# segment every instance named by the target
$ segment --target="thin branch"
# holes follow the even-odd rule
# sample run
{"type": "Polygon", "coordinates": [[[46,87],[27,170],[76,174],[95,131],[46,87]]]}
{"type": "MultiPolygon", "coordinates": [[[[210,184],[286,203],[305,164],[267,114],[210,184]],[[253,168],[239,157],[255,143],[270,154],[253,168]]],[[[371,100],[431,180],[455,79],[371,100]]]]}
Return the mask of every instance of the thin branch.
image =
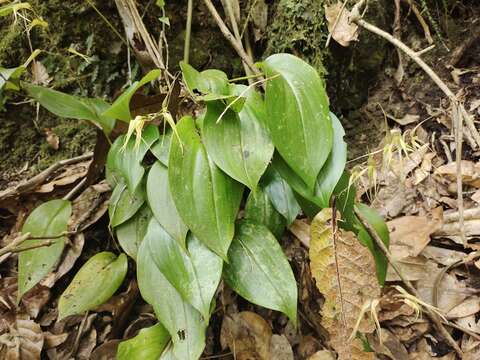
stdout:
{"type": "Polygon", "coordinates": [[[17,185],[13,187],[0,192],[0,202],[8,198],[14,197],[26,192],[33,190],[45,181],[54,173],[60,168],[64,166],[72,164],[91,159],[93,156],[93,151],[85,154],[70,159],[62,160],[52,165],[48,168],[35,176],[29,179],[24,181],[17,185]]]}
{"type": "MultiPolygon", "coordinates": [[[[403,283],[408,291],[414,296],[420,299],[420,297],[417,291],[410,281],[404,276],[402,271],[397,265],[391,254],[377,233],[366,220],[360,212],[355,209],[355,213],[360,221],[363,225],[372,239],[386,257],[388,261],[403,283]]],[[[433,311],[429,308],[425,306],[424,310],[428,316],[432,321],[437,329],[447,342],[457,353],[463,359],[463,352],[447,330],[442,323],[442,319],[433,311]]]]}
{"type": "Polygon", "coordinates": [[[238,42],[230,31],[217,11],[211,0],[204,0],[204,2],[217,24],[224,36],[230,43],[240,57],[248,66],[253,73],[259,76],[262,74],[255,66],[252,59],[248,55],[245,51],[241,43],[238,42]]]}

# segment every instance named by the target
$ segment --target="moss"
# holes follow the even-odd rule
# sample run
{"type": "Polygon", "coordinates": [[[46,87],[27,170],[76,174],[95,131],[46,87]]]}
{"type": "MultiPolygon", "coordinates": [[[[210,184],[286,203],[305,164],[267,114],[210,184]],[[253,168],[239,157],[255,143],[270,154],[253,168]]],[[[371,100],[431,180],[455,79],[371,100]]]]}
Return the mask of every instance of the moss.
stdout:
{"type": "Polygon", "coordinates": [[[267,39],[267,44],[265,54],[267,56],[274,53],[289,52],[301,57],[317,69],[320,73],[325,74],[325,69],[323,63],[329,51],[324,47],[328,34],[328,32],[325,20],[324,6],[325,0],[280,0],[274,5],[269,18],[273,20],[269,25],[269,29],[266,35],[267,39]]]}

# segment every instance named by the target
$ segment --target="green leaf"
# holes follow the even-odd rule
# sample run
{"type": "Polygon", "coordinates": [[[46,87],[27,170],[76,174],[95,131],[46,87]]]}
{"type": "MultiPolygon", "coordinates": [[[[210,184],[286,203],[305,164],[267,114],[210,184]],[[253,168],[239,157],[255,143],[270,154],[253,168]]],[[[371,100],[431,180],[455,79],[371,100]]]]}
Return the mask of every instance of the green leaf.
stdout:
{"type": "Polygon", "coordinates": [[[169,162],[169,181],[172,197],[179,214],[187,226],[197,238],[225,260],[227,256],[227,252],[234,234],[234,223],[239,207],[243,190],[243,186],[220,171],[208,156],[195,127],[194,120],[190,117],[183,117],[176,126],[180,141],[175,135],[172,139],[169,162]]]}
{"type": "Polygon", "coordinates": [[[128,123],[132,118],[130,111],[130,101],[132,97],[139,88],[152,81],[158,78],[161,74],[161,70],[155,69],[146,74],[141,80],[135,82],[117,98],[110,108],[103,112],[102,115],[121,120],[128,123]]]}
{"type": "Polygon", "coordinates": [[[339,223],[339,226],[348,231],[357,232],[355,228],[358,221],[354,212],[354,207],[356,196],[356,188],[354,184],[350,183],[350,175],[348,171],[344,171],[337,184],[335,188],[334,193],[336,197],[336,206],[337,210],[341,212],[341,219],[339,223]]]}
{"type": "Polygon", "coordinates": [[[164,17],[159,17],[159,21],[164,24],[168,26],[170,26],[170,21],[168,17],[166,16],[162,16],[164,17]]]}
{"type": "Polygon", "coordinates": [[[333,138],[334,140],[332,150],[326,162],[320,171],[316,182],[315,193],[319,198],[322,208],[326,208],[330,206],[330,199],[339,180],[344,170],[347,158],[347,145],[343,139],[345,132],[338,118],[333,113],[329,113],[332,120],[333,130],[333,138]]]}
{"type": "Polygon", "coordinates": [[[157,6],[162,9],[165,7],[165,1],[163,0],[156,0],[156,6],[157,6]]]}
{"type": "Polygon", "coordinates": [[[292,322],[296,325],[297,311],[297,285],[291,268],[280,246],[275,238],[265,226],[252,223],[243,220],[238,226],[236,234],[229,251],[229,263],[224,266],[224,279],[230,287],[247,300],[253,303],[264,307],[282,312],[288,316],[292,322]]]}
{"type": "MultiPolygon", "coordinates": [[[[20,252],[18,256],[18,302],[24,294],[44,278],[57,264],[62,254],[66,237],[60,237],[54,240],[51,246],[40,247],[20,252]]],[[[69,201],[57,199],[46,202],[35,208],[26,220],[22,228],[22,234],[30,233],[32,236],[39,237],[57,236],[67,231],[67,226],[71,213],[71,205],[69,201]]],[[[39,245],[48,240],[26,240],[21,247],[30,247],[39,245]]]]}
{"type": "Polygon", "coordinates": [[[106,302],[115,293],[122,283],[126,275],[128,267],[128,261],[125,254],[116,255],[110,252],[100,252],[90,258],[81,268],[74,277],[72,281],[61,296],[58,305],[58,309],[59,313],[58,318],[59,321],[70,315],[82,314],[89,310],[91,310],[106,302]]]}
{"type": "Polygon", "coordinates": [[[136,260],[138,249],[146,233],[149,221],[152,217],[152,213],[149,206],[144,205],[132,218],[118,226],[116,229],[116,235],[119,243],[124,252],[126,253],[135,260],[136,260]]]}
{"type": "Polygon", "coordinates": [[[168,168],[168,162],[171,140],[173,132],[169,127],[165,133],[159,136],[159,140],[157,141],[151,146],[150,150],[157,159],[164,165],[168,168]]]}
{"type": "Polygon", "coordinates": [[[48,88],[27,83],[22,83],[22,86],[26,91],[28,95],[40,103],[47,110],[60,117],[91,121],[95,125],[100,128],[108,135],[115,125],[115,118],[101,114],[109,107],[109,104],[101,99],[89,98],[84,98],[70,95],[48,88]]]}
{"type": "MultiPolygon", "coordinates": [[[[383,286],[385,282],[388,265],[388,260],[381,250],[376,244],[363,225],[359,222],[358,227],[358,238],[364,245],[368,247],[374,257],[376,265],[377,278],[381,286],[383,286]]],[[[389,241],[390,241],[388,228],[382,217],[373,209],[364,204],[358,203],[355,207],[356,209],[366,220],[379,236],[387,248],[389,247],[389,241]]]]}
{"type": "Polygon", "coordinates": [[[296,218],[300,211],[300,207],[289,184],[284,180],[274,168],[268,168],[262,181],[264,188],[270,199],[274,207],[287,221],[288,225],[292,223],[296,218]]]}
{"type": "MultiPolygon", "coordinates": [[[[207,111],[203,123],[202,133],[204,138],[206,148],[209,155],[218,167],[231,177],[249,187],[252,191],[256,189],[258,182],[268,165],[273,155],[274,147],[263,124],[266,114],[261,96],[255,91],[251,90],[243,107],[239,113],[229,110],[220,118],[225,108],[224,104],[218,101],[207,103],[207,111]]],[[[236,89],[236,95],[245,90],[246,86],[238,85],[236,89]]]]}
{"type": "Polygon", "coordinates": [[[145,201],[145,193],[143,186],[139,186],[134,194],[130,194],[127,187],[124,183],[118,183],[115,187],[112,193],[109,204],[109,213],[110,223],[113,228],[125,222],[134,216],[141,207],[145,201]]]}
{"type": "Polygon", "coordinates": [[[194,90],[198,90],[201,94],[211,94],[216,96],[208,100],[216,100],[222,98],[229,97],[232,95],[228,81],[228,77],[224,72],[215,69],[211,69],[200,72],[184,61],[181,61],[180,64],[185,84],[191,93],[194,94],[194,90]],[[221,96],[223,97],[216,97],[221,96]]]}
{"type": "Polygon", "coordinates": [[[313,191],[318,174],[328,157],[332,147],[333,130],[329,114],[328,99],[324,87],[324,83],[314,68],[295,56],[288,54],[277,54],[269,57],[261,64],[268,79],[265,98],[268,113],[267,124],[271,137],[276,148],[287,163],[303,180],[308,186],[313,191]]]}
{"type": "Polygon", "coordinates": [[[0,67],[0,93],[4,88],[6,89],[19,90],[19,87],[16,80],[18,80],[25,70],[25,66],[17,66],[19,67],[11,68],[6,68],[0,67]]]}
{"type": "Polygon", "coordinates": [[[135,337],[121,342],[118,347],[116,356],[117,360],[131,360],[135,359],[150,360],[158,360],[170,340],[170,336],[167,330],[159,322],[156,325],[146,328],[141,329],[135,337]]]}
{"type": "Polygon", "coordinates": [[[185,249],[185,239],[188,229],[179,215],[176,208],[171,195],[167,168],[158,161],[152,166],[149,172],[147,182],[147,197],[149,205],[156,219],[169,235],[174,238],[181,247],[185,249]]]}
{"type": "Polygon", "coordinates": [[[250,192],[250,193],[245,206],[245,219],[258,224],[264,225],[278,238],[282,237],[286,224],[286,222],[282,215],[276,210],[271,202],[267,193],[260,187],[254,192],[250,192]]]}
{"type": "Polygon", "coordinates": [[[159,136],[158,126],[153,125],[147,125],[142,133],[142,139],[138,147],[135,146],[135,139],[130,138],[125,148],[125,135],[123,135],[118,138],[110,149],[107,158],[107,162],[106,166],[109,173],[107,178],[115,184],[118,182],[118,177],[121,176],[126,182],[130,193],[134,193],[137,188],[140,184],[145,172],[145,170],[141,163],[145,155],[153,143],[158,140],[159,136]]]}
{"type": "Polygon", "coordinates": [[[21,3],[8,4],[0,7],[0,15],[1,17],[6,16],[10,14],[15,13],[20,10],[23,9],[31,9],[31,5],[29,3],[25,2],[19,2],[21,3]]]}
{"type": "Polygon", "coordinates": [[[152,241],[153,237],[147,237],[142,243],[140,247],[137,259],[137,276],[140,292],[145,301],[153,306],[156,316],[169,333],[172,339],[173,345],[173,353],[176,358],[184,360],[197,360],[203,351],[205,344],[205,332],[207,324],[197,310],[187,303],[163,275],[156,265],[151,255],[149,242],[152,241]]]}
{"type": "Polygon", "coordinates": [[[158,268],[169,282],[180,294],[184,299],[201,313],[204,319],[209,319],[211,301],[219,284],[222,272],[223,260],[210,250],[191,234],[187,238],[187,251],[184,250],[174,239],[170,237],[154,218],[149,225],[147,236],[150,253],[158,268]]]}

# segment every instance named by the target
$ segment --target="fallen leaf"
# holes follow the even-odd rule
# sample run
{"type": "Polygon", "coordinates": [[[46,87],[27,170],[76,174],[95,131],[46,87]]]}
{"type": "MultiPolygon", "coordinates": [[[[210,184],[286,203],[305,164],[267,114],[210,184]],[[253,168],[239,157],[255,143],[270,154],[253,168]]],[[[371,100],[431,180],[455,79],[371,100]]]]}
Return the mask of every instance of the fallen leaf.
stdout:
{"type": "Polygon", "coordinates": [[[296,219],[288,228],[290,232],[298,238],[300,242],[308,248],[310,245],[310,226],[306,221],[305,219],[296,219]]]}
{"type": "Polygon", "coordinates": [[[401,246],[405,246],[408,250],[408,254],[413,257],[418,256],[431,240],[430,236],[436,231],[440,229],[442,225],[442,208],[437,208],[432,212],[431,216],[406,216],[394,219],[387,223],[390,233],[390,240],[392,245],[401,246]]]}
{"type": "Polygon", "coordinates": [[[36,85],[48,85],[51,81],[52,80],[49,75],[45,67],[41,62],[33,60],[31,69],[32,73],[32,83],[36,85]]]}
{"type": "Polygon", "coordinates": [[[369,343],[377,355],[381,354],[391,359],[400,360],[409,360],[409,356],[407,351],[405,347],[393,333],[386,329],[382,328],[381,335],[381,342],[379,339],[372,336],[368,336],[369,343]]]}
{"type": "Polygon", "coordinates": [[[65,167],[60,174],[56,175],[52,180],[47,183],[43,184],[34,191],[40,193],[48,193],[53,191],[56,187],[69,185],[73,183],[79,179],[84,177],[87,173],[90,161],[84,161],[86,162],[81,162],[65,167]]]}
{"type": "MultiPolygon", "coordinates": [[[[472,187],[480,188],[480,163],[475,163],[471,161],[467,160],[461,160],[462,176],[462,182],[467,185],[474,186],[472,187]]],[[[438,167],[434,173],[436,175],[444,178],[451,182],[456,181],[457,172],[456,163],[452,162],[445,165],[438,167]]]]}
{"type": "Polygon", "coordinates": [[[354,41],[358,39],[358,27],[356,24],[350,23],[350,12],[343,6],[341,2],[337,2],[335,5],[325,6],[325,14],[328,24],[328,31],[332,34],[332,38],[338,42],[341,46],[348,47],[351,41],[354,41]]]}
{"type": "Polygon", "coordinates": [[[461,318],[473,315],[480,311],[480,298],[477,296],[473,296],[466,299],[461,303],[450,310],[446,315],[447,319],[461,318]]]}
{"type": "Polygon", "coordinates": [[[278,335],[274,334],[276,335],[272,335],[270,342],[270,359],[281,360],[294,360],[294,356],[293,351],[289,342],[287,338],[283,335],[278,335]]]}
{"type": "Polygon", "coordinates": [[[307,360],[335,360],[335,358],[333,354],[330,351],[326,350],[322,350],[317,352],[308,358],[307,360]]]}
{"type": "Polygon", "coordinates": [[[60,141],[58,136],[56,135],[54,131],[48,128],[45,129],[46,140],[50,147],[55,150],[58,150],[59,148],[60,141]]]}
{"type": "Polygon", "coordinates": [[[222,325],[220,337],[221,344],[224,349],[228,346],[234,354],[235,359],[240,360],[258,359],[259,360],[270,360],[270,344],[272,336],[272,331],[270,325],[260,316],[253,312],[245,311],[244,312],[236,313],[229,316],[225,315],[222,325]]]}
{"type": "Polygon", "coordinates": [[[390,118],[399,124],[404,126],[409,124],[418,122],[420,120],[420,116],[417,114],[407,114],[401,118],[396,118],[392,116],[389,116],[389,119],[390,118]]]}
{"type": "Polygon", "coordinates": [[[312,274],[316,281],[317,288],[326,299],[321,311],[322,317],[321,325],[330,333],[330,345],[338,352],[339,360],[346,359],[373,359],[375,354],[364,352],[361,341],[357,338],[349,341],[349,337],[355,329],[362,333],[372,333],[374,329],[373,321],[364,317],[360,312],[364,305],[380,296],[380,289],[376,276],[374,261],[368,249],[360,244],[353,233],[337,230],[335,241],[332,235],[332,227],[329,223],[333,214],[331,209],[323,209],[314,219],[311,226],[310,259],[312,274]],[[360,317],[362,318],[357,328],[356,323],[360,317]]]}

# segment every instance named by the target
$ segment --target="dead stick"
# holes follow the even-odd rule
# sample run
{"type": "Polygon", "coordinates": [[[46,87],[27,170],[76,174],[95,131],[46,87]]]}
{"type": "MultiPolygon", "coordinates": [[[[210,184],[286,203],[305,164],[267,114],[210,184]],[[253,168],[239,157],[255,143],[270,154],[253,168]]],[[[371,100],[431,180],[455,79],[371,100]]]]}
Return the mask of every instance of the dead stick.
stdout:
{"type": "Polygon", "coordinates": [[[252,72],[260,77],[261,73],[254,65],[253,61],[245,51],[242,44],[238,42],[234,36],[230,31],[220,16],[217,10],[211,1],[212,0],[204,0],[204,2],[217,24],[224,36],[230,43],[240,57],[248,66],[252,72]]]}
{"type": "Polygon", "coordinates": [[[50,176],[61,167],[72,164],[87,160],[93,157],[93,151],[79,156],[69,159],[62,160],[52,165],[48,168],[35,176],[25,181],[24,181],[12,188],[7,189],[1,192],[0,193],[0,201],[4,200],[11,197],[17,196],[24,192],[33,190],[34,189],[41,184],[50,176]]]}
{"type": "MultiPolygon", "coordinates": [[[[373,239],[375,243],[381,250],[388,260],[390,264],[401,280],[409,292],[415,297],[420,298],[418,293],[410,281],[405,277],[393,258],[391,254],[377,233],[366,220],[360,212],[355,209],[355,213],[360,221],[363,225],[372,239],[373,239]]],[[[424,310],[432,321],[437,329],[445,339],[450,346],[454,349],[461,358],[463,358],[463,352],[447,330],[442,323],[442,319],[429,308],[425,307],[424,310]]]]}
{"type": "Polygon", "coordinates": [[[359,9],[364,1],[360,1],[355,7],[352,16],[350,20],[360,26],[369,31],[382,37],[401,50],[419,65],[425,72],[445,94],[450,99],[452,106],[452,121],[456,136],[456,144],[457,184],[457,199],[460,218],[460,234],[463,244],[467,244],[464,227],[463,210],[463,196],[461,172],[461,156],[463,124],[464,119],[472,135],[476,142],[478,148],[480,145],[480,135],[475,126],[472,119],[468,115],[462,104],[448,87],[433,70],[430,66],[423,61],[418,54],[402,42],[383,30],[367,22],[360,17],[359,13],[359,9]]]}

